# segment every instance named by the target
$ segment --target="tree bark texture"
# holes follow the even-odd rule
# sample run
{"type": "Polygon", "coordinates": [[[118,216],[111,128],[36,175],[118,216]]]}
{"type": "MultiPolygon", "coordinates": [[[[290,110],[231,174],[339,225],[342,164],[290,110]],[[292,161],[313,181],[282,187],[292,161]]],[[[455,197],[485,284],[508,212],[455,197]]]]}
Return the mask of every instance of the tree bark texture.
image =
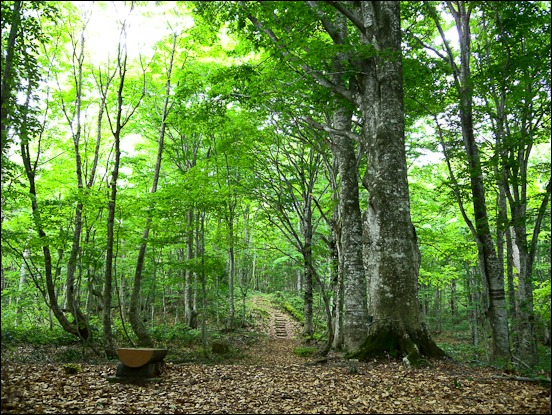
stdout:
{"type": "Polygon", "coordinates": [[[492,348],[492,355],[495,360],[511,361],[504,281],[504,273],[502,265],[499,261],[489,225],[484,184],[479,151],[475,137],[473,125],[473,89],[470,68],[470,51],[471,47],[470,20],[470,6],[466,7],[466,2],[459,2],[456,10],[449,2],[452,14],[455,18],[460,44],[460,67],[457,71],[457,83],[460,101],[460,115],[461,127],[465,150],[468,157],[471,190],[472,194],[476,233],[480,253],[481,267],[489,292],[489,306],[487,313],[491,326],[493,343],[492,348]]]}
{"type": "Polygon", "coordinates": [[[117,189],[117,184],[120,160],[120,139],[118,133],[115,136],[115,158],[114,165],[111,177],[110,188],[110,195],[108,205],[107,232],[107,237],[106,256],[104,278],[103,307],[103,321],[104,343],[104,349],[107,357],[116,357],[116,352],[113,342],[112,325],[111,306],[113,294],[112,285],[113,278],[114,242],[114,233],[115,213],[117,189]]]}
{"type": "Polygon", "coordinates": [[[14,84],[13,69],[15,56],[16,42],[21,22],[21,15],[22,1],[14,1],[13,5],[12,16],[10,24],[10,30],[6,49],[3,63],[4,69],[2,74],[1,89],[0,125],[0,148],[3,159],[8,143],[8,130],[9,124],[8,120],[14,94],[14,84]]]}
{"type": "Polygon", "coordinates": [[[65,331],[76,336],[79,336],[78,332],[63,313],[58,303],[58,299],[52,273],[52,261],[50,248],[47,242],[47,236],[43,228],[37,197],[35,181],[35,171],[31,163],[28,145],[21,142],[21,148],[22,156],[29,183],[29,192],[31,201],[33,220],[36,231],[43,242],[42,247],[44,258],[44,268],[46,283],[46,289],[48,296],[48,306],[62,327],[65,331]]]}
{"type": "MultiPolygon", "coordinates": [[[[366,278],[362,255],[362,221],[359,198],[358,173],[355,150],[351,139],[342,134],[334,134],[332,138],[333,143],[332,150],[337,160],[340,182],[338,207],[339,211],[340,233],[340,259],[339,270],[343,283],[343,318],[342,322],[343,350],[352,351],[358,348],[368,333],[368,314],[366,290],[366,278]]],[[[334,128],[338,130],[350,131],[351,123],[351,113],[344,109],[337,111],[334,115],[334,128]]]]}
{"type": "Polygon", "coordinates": [[[375,56],[363,62],[364,71],[360,77],[361,92],[360,105],[364,119],[363,134],[367,156],[367,168],[363,183],[369,194],[364,226],[365,263],[369,285],[370,303],[369,308],[373,314],[373,322],[370,328],[370,334],[358,355],[363,358],[396,346],[398,352],[405,355],[413,364],[420,356],[439,357],[445,355],[431,339],[424,324],[417,297],[418,274],[420,263],[420,256],[414,227],[411,221],[404,134],[404,117],[400,17],[399,2],[361,2],[361,14],[366,30],[365,42],[374,46],[377,51],[375,56]]]}
{"type": "MultiPolygon", "coordinates": [[[[338,274],[338,293],[344,297],[338,300],[338,305],[343,307],[342,316],[336,317],[336,340],[339,344],[342,340],[342,346],[345,351],[353,351],[357,349],[368,334],[368,314],[366,277],[363,260],[362,229],[363,229],[359,195],[358,161],[355,150],[355,143],[347,133],[352,132],[352,110],[343,105],[332,113],[332,128],[337,132],[330,134],[331,140],[330,148],[336,161],[339,176],[337,219],[339,223],[338,238],[339,255],[338,274]]],[[[353,91],[357,86],[354,80],[347,82],[343,75],[345,73],[342,62],[346,61],[346,57],[338,53],[333,62],[333,68],[335,73],[332,77],[332,82],[341,88],[353,91]]],[[[339,43],[348,37],[346,18],[338,13],[335,23],[335,29],[334,42],[339,43]]]]}
{"type": "MultiPolygon", "coordinates": [[[[41,240],[43,256],[44,256],[44,269],[46,284],[47,300],[47,305],[57,320],[65,331],[77,337],[82,338],[76,323],[70,322],[58,304],[58,296],[53,275],[53,270],[52,257],[47,235],[43,226],[36,188],[36,174],[38,159],[33,163],[31,159],[29,144],[30,137],[24,119],[21,125],[20,135],[21,139],[20,146],[22,159],[25,171],[29,184],[29,194],[31,201],[31,208],[34,227],[41,240]]],[[[26,107],[28,108],[31,94],[30,86],[30,82],[27,91],[26,107]]],[[[39,142],[42,137],[38,137],[39,142]]]]}

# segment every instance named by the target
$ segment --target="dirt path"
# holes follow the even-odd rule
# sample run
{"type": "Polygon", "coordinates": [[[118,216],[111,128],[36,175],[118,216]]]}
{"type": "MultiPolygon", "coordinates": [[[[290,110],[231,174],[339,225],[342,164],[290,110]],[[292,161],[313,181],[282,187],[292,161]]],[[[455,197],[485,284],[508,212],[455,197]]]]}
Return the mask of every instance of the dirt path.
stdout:
{"type": "Polygon", "coordinates": [[[261,297],[255,297],[253,301],[255,305],[269,312],[270,316],[268,326],[264,326],[264,331],[268,335],[260,344],[256,344],[248,353],[249,356],[248,363],[256,365],[267,366],[284,366],[298,364],[304,364],[307,360],[303,357],[298,357],[293,350],[301,344],[300,339],[302,327],[300,323],[296,321],[286,313],[278,309],[272,305],[265,299],[261,297]]]}

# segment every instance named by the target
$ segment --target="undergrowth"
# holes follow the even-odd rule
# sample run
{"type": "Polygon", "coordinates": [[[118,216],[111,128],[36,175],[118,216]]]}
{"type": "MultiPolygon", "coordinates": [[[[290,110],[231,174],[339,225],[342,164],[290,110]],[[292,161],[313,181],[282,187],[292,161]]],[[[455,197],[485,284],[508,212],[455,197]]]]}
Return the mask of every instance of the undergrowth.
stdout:
{"type": "MultiPolygon", "coordinates": [[[[206,336],[206,350],[200,329],[189,327],[182,323],[173,324],[159,323],[150,328],[149,333],[156,346],[170,349],[166,359],[176,363],[191,362],[206,364],[212,363],[237,362],[244,356],[244,351],[258,344],[266,335],[263,330],[270,317],[269,308],[249,301],[246,320],[235,329],[229,330],[212,322],[208,322],[206,336]],[[229,344],[228,352],[223,354],[212,353],[211,346],[216,340],[229,344]]],[[[109,361],[103,356],[102,335],[101,330],[93,329],[93,340],[85,346],[75,337],[65,332],[58,325],[52,328],[40,326],[33,327],[25,325],[11,327],[3,325],[1,332],[2,361],[18,363],[100,363],[109,361]]],[[[456,327],[443,327],[443,330],[432,335],[437,345],[457,362],[472,366],[489,366],[488,346],[483,344],[474,347],[461,326],[465,322],[460,322],[456,327]]],[[[304,321],[302,310],[303,302],[301,297],[281,292],[262,296],[276,306],[288,313],[300,322],[304,321]]],[[[538,363],[532,368],[519,367],[516,372],[523,376],[549,378],[551,371],[551,346],[538,345],[538,363]]],[[[132,347],[132,343],[135,339],[127,339],[120,322],[115,322],[114,339],[116,347],[132,347]]],[[[294,353],[300,356],[311,356],[317,348],[304,344],[295,349],[294,353]]],[[[316,324],[316,336],[323,342],[324,326],[316,324]]]]}

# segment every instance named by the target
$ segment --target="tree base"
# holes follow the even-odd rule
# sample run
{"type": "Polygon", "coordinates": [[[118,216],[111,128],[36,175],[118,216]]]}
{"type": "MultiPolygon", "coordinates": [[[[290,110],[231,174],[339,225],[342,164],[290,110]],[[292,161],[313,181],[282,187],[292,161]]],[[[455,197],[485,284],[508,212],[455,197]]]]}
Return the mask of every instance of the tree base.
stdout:
{"type": "Polygon", "coordinates": [[[346,355],[346,358],[352,358],[364,361],[374,358],[389,357],[400,359],[402,358],[405,365],[416,367],[428,366],[429,362],[428,359],[444,359],[449,357],[443,350],[439,348],[431,338],[424,328],[414,331],[408,331],[403,328],[399,328],[384,326],[376,329],[366,338],[357,351],[346,355]]]}

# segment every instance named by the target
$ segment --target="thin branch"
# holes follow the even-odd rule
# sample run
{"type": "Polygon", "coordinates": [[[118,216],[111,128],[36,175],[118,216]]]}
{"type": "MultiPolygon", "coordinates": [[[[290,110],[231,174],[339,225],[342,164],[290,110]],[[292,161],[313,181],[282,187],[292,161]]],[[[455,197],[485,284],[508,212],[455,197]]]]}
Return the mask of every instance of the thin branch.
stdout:
{"type": "Polygon", "coordinates": [[[353,132],[348,130],[339,130],[317,122],[306,116],[304,116],[299,118],[316,129],[322,130],[331,134],[335,134],[337,135],[344,136],[353,140],[360,143],[361,141],[359,136],[353,132]]]}

